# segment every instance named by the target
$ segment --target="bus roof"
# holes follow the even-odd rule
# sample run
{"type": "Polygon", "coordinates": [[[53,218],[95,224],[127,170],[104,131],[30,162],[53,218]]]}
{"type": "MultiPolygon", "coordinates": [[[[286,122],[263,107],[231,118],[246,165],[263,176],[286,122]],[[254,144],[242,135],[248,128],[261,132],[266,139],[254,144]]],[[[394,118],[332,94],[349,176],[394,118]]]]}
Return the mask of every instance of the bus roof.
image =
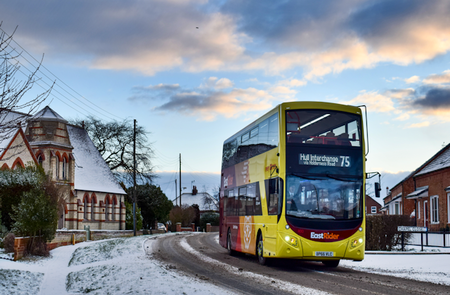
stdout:
{"type": "Polygon", "coordinates": [[[347,105],[335,103],[326,102],[308,101],[293,101],[291,102],[285,102],[278,105],[242,129],[236,132],[225,140],[224,143],[226,143],[233,139],[238,134],[246,131],[252,129],[256,125],[268,118],[279,111],[280,109],[284,109],[290,107],[295,108],[306,109],[310,108],[315,109],[331,109],[340,111],[344,111],[356,113],[361,113],[361,110],[356,106],[347,105]]]}

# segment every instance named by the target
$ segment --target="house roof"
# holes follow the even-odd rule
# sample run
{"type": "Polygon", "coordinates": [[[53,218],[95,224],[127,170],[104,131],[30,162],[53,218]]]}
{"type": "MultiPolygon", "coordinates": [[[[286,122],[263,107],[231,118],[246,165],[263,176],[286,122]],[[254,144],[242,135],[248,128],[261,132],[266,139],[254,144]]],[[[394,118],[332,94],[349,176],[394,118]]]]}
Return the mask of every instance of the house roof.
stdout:
{"type": "MultiPolygon", "coordinates": [[[[19,128],[18,122],[19,123],[23,123],[27,115],[22,113],[2,109],[0,113],[0,154],[1,154],[16,134],[19,128]]],[[[24,131],[25,128],[26,127],[22,127],[24,131]]]]}
{"type": "Polygon", "coordinates": [[[430,162],[421,170],[417,173],[414,175],[417,176],[422,175],[428,173],[436,171],[441,169],[450,167],[450,149],[449,147],[448,149],[446,145],[446,150],[444,151],[430,162]]]}
{"type": "Polygon", "coordinates": [[[450,143],[436,153],[420,166],[409,174],[409,175],[402,180],[391,188],[390,191],[410,178],[421,175],[441,169],[445,168],[450,167],[450,161],[445,161],[444,159],[447,158],[450,160],[450,143]]]}
{"type": "Polygon", "coordinates": [[[426,197],[428,197],[428,186],[423,186],[418,188],[413,192],[407,195],[406,198],[409,199],[416,199],[426,197]]]}
{"type": "MultiPolygon", "coordinates": [[[[218,207],[217,201],[213,198],[212,198],[210,194],[206,192],[200,192],[194,195],[191,193],[182,193],[181,198],[182,204],[194,205],[195,204],[199,205],[200,212],[201,211],[218,210],[219,205],[218,207]]],[[[179,200],[178,198],[174,200],[173,201],[174,206],[175,205],[179,204],[179,200]]]]}
{"type": "Polygon", "coordinates": [[[70,140],[73,147],[73,153],[75,160],[75,181],[74,186],[75,190],[80,190],[118,194],[126,194],[115,178],[110,169],[102,157],[93,143],[85,129],[77,126],[67,125],[67,128],[70,140]]]}

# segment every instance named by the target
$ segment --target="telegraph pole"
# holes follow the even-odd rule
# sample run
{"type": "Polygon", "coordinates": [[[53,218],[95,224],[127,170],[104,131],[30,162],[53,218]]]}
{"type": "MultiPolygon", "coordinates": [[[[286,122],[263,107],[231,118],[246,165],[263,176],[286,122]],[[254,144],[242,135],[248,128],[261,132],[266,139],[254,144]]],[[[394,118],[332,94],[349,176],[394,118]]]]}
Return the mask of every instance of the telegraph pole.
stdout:
{"type": "Polygon", "coordinates": [[[180,208],[182,207],[181,196],[182,192],[181,177],[181,152],[179,155],[179,184],[180,200],[180,208]]]}
{"type": "Polygon", "coordinates": [[[136,119],[134,119],[134,125],[133,142],[134,140],[133,149],[133,180],[134,184],[133,195],[133,224],[134,236],[136,236],[136,119]]]}

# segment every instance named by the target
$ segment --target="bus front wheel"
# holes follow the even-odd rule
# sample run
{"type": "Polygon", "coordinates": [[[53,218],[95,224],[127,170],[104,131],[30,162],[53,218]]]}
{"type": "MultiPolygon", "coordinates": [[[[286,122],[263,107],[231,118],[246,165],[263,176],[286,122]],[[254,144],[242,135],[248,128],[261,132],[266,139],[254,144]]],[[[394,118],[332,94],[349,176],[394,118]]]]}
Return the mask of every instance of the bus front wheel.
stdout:
{"type": "Polygon", "coordinates": [[[337,267],[339,264],[340,260],[328,260],[326,261],[322,261],[323,264],[328,267],[337,267]]]}
{"type": "Polygon", "coordinates": [[[263,245],[262,234],[258,235],[257,244],[257,250],[256,248],[257,256],[259,264],[264,265],[268,264],[267,263],[267,258],[263,256],[264,248],[263,249],[263,245]]]}

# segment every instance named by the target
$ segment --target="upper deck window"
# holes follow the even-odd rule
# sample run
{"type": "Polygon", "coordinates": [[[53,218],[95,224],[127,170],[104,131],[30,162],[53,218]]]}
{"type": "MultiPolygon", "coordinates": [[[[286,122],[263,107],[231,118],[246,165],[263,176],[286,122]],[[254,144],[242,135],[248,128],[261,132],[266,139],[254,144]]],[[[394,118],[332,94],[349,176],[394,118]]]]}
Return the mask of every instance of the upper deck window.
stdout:
{"type": "Polygon", "coordinates": [[[287,144],[293,143],[298,144],[310,144],[331,145],[344,146],[361,147],[361,120],[359,115],[342,112],[326,110],[305,110],[290,110],[286,111],[286,140],[287,144]]]}

